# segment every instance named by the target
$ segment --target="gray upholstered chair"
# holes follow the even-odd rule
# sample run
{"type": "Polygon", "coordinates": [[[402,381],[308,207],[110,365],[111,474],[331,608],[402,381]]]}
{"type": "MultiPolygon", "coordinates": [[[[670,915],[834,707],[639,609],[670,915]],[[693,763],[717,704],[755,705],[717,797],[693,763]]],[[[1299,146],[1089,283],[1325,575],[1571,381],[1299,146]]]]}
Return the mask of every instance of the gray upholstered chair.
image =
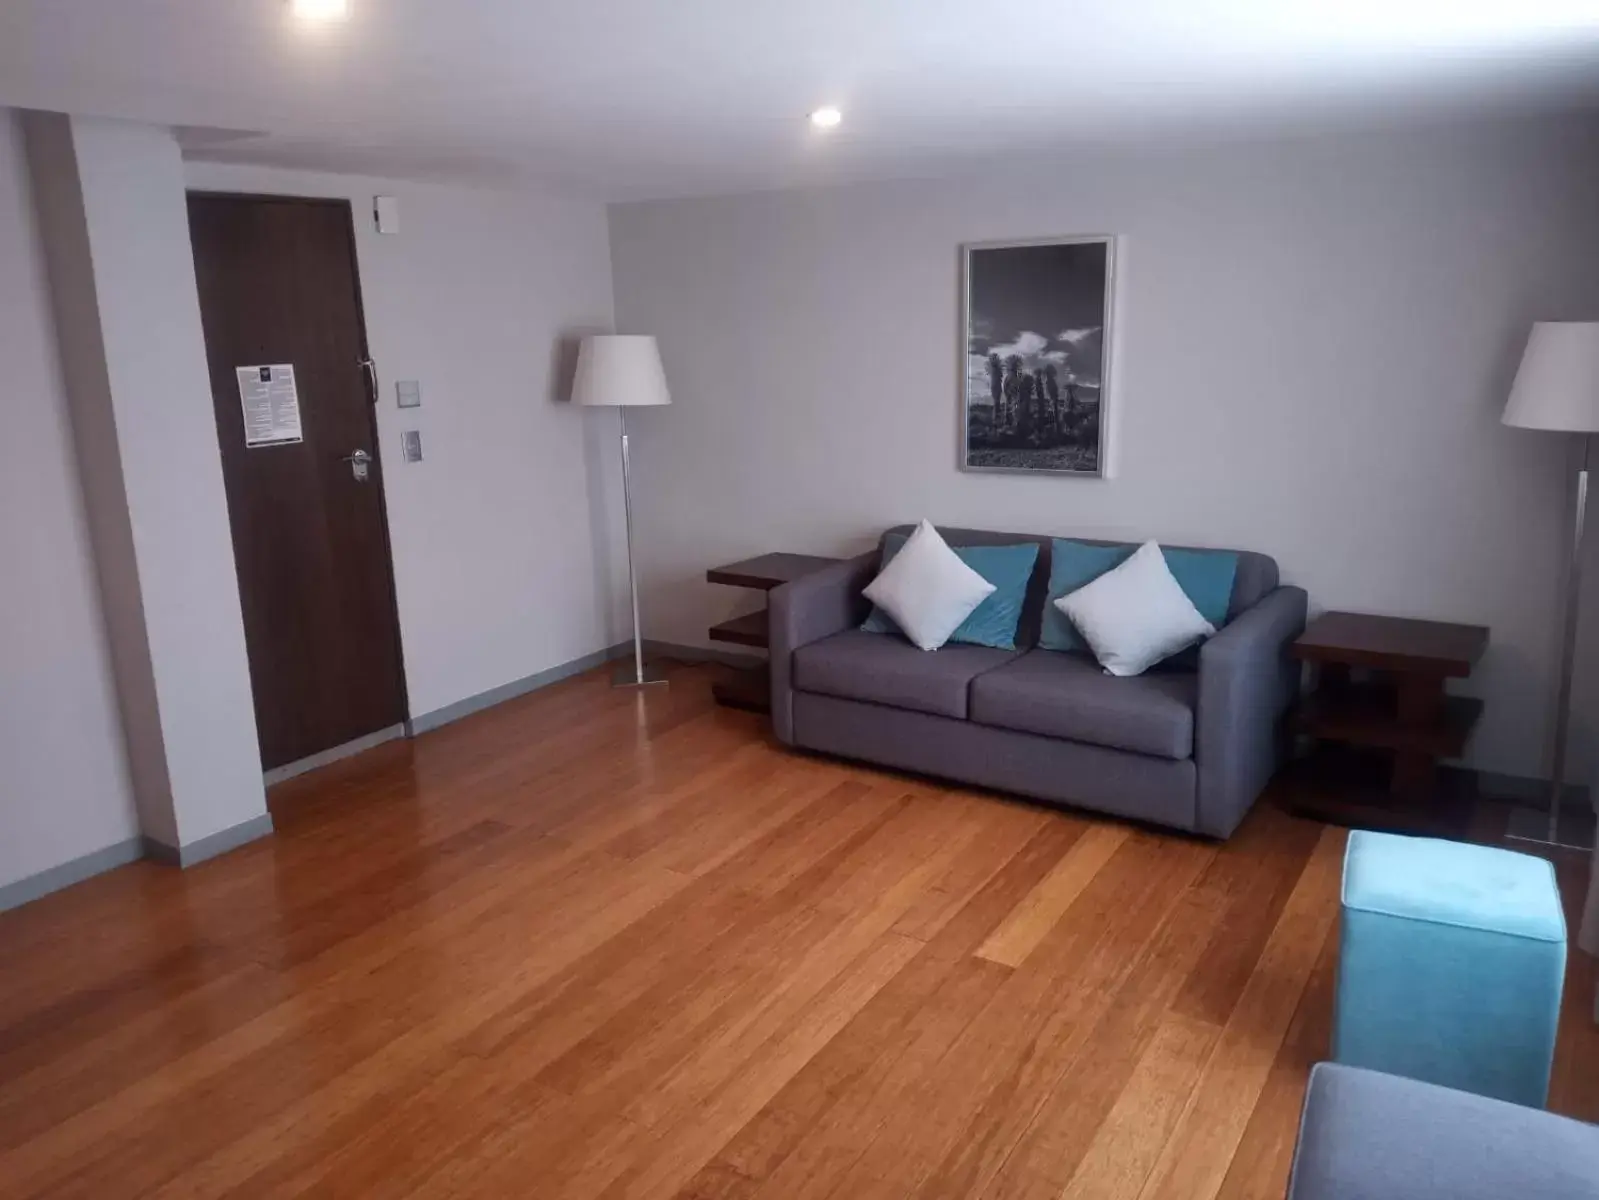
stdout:
{"type": "Polygon", "coordinates": [[[1599,1128],[1543,1111],[1368,1070],[1322,1062],[1311,1070],[1288,1195],[1290,1200],[1592,1200],[1599,1196],[1599,1128]]]}

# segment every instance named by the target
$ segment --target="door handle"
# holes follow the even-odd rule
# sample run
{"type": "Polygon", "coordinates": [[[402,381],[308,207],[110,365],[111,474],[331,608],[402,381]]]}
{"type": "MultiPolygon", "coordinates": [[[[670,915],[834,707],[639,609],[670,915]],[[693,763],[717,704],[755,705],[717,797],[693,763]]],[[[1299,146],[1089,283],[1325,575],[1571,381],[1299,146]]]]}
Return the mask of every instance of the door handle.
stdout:
{"type": "Polygon", "coordinates": [[[372,457],[366,450],[358,448],[349,455],[343,457],[341,461],[351,464],[352,477],[358,482],[364,482],[368,481],[372,457]]]}
{"type": "Polygon", "coordinates": [[[370,401],[374,407],[378,406],[380,399],[380,383],[374,360],[370,357],[366,357],[357,361],[368,384],[370,401]]]}

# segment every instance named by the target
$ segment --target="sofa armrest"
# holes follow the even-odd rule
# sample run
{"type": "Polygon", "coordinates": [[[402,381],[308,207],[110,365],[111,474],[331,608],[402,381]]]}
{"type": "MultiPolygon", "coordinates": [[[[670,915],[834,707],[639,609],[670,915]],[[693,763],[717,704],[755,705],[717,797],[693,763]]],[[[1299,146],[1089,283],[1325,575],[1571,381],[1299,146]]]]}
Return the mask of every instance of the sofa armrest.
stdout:
{"type": "Polygon", "coordinates": [[[792,694],[792,654],[803,646],[863,623],[871,607],[860,594],[875,575],[879,556],[876,550],[791,581],[771,591],[768,597],[772,728],[780,741],[793,745],[792,694]]]}
{"type": "Polygon", "coordinates": [[[1196,826],[1200,832],[1223,838],[1231,834],[1274,774],[1280,762],[1279,722],[1299,692],[1300,664],[1289,655],[1289,646],[1305,630],[1308,594],[1299,587],[1278,587],[1244,612],[1203,645],[1200,652],[1195,757],[1198,778],[1196,826]]]}

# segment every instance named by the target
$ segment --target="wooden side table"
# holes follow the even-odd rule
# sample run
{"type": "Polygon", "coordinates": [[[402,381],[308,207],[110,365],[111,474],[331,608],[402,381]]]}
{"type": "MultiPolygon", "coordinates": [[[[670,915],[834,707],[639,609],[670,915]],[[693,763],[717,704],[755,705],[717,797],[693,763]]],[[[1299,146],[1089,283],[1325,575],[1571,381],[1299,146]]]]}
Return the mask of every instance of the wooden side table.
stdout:
{"type": "Polygon", "coordinates": [[[1336,823],[1409,832],[1452,832],[1469,814],[1451,808],[1449,790],[1440,787],[1438,760],[1460,757],[1484,706],[1480,699],[1448,694],[1448,679],[1467,677],[1488,644],[1489,632],[1485,627],[1342,612],[1326,612],[1315,619],[1292,647],[1293,656],[1317,667],[1316,687],[1295,712],[1296,731],[1317,740],[1318,748],[1291,773],[1291,804],[1301,812],[1336,823]],[[1352,754],[1366,770],[1350,770],[1352,754]]]}
{"type": "MultiPolygon", "coordinates": [[[[841,561],[834,558],[788,553],[771,553],[708,570],[707,579],[710,583],[768,592],[778,586],[841,561]]],[[[713,683],[713,696],[719,704],[762,713],[770,711],[770,679],[768,667],[764,665],[745,669],[729,668],[726,677],[713,683]]],[[[708,632],[710,640],[765,649],[768,645],[769,615],[763,610],[713,625],[708,632]]]]}

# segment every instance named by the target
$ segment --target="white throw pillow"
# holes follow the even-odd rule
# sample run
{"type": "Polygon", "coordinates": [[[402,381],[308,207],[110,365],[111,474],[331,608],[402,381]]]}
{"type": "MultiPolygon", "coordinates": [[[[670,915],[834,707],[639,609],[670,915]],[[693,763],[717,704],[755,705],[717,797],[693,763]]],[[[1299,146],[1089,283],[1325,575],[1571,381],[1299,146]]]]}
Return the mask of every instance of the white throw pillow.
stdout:
{"type": "Polygon", "coordinates": [[[1157,543],[1148,541],[1121,565],[1053,603],[1072,621],[1108,674],[1125,677],[1139,675],[1153,665],[1215,634],[1215,628],[1200,614],[1172,574],[1157,543]]]}
{"type": "Polygon", "coordinates": [[[929,522],[923,520],[901,549],[862,593],[891,617],[911,642],[925,651],[940,648],[979,604],[997,589],[964,562],[953,552],[929,522]]]}

